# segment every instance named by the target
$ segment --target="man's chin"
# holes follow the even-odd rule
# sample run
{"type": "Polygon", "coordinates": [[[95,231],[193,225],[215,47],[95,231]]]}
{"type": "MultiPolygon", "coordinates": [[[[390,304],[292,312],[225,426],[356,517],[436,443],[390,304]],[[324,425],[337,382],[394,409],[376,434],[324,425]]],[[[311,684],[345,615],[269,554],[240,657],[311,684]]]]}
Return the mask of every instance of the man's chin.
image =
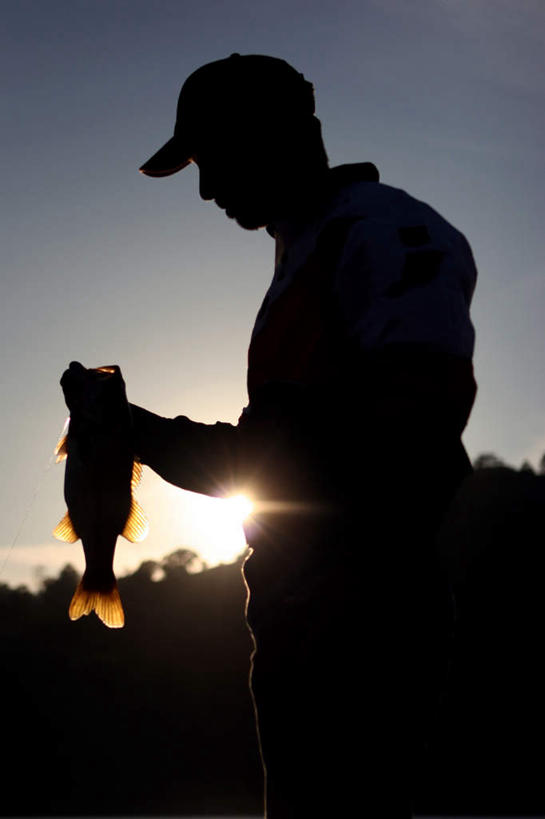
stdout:
{"type": "Polygon", "coordinates": [[[241,209],[233,209],[227,208],[226,213],[227,217],[234,220],[241,227],[247,230],[256,230],[265,227],[271,220],[256,211],[244,211],[241,209]]]}
{"type": "Polygon", "coordinates": [[[233,213],[227,212],[228,217],[235,220],[238,225],[244,229],[249,230],[256,230],[265,227],[268,223],[269,220],[267,220],[262,217],[260,218],[254,214],[249,214],[233,213]]]}
{"type": "Polygon", "coordinates": [[[265,227],[268,222],[262,220],[258,220],[247,217],[242,217],[234,216],[235,220],[239,226],[247,230],[257,230],[265,227]]]}

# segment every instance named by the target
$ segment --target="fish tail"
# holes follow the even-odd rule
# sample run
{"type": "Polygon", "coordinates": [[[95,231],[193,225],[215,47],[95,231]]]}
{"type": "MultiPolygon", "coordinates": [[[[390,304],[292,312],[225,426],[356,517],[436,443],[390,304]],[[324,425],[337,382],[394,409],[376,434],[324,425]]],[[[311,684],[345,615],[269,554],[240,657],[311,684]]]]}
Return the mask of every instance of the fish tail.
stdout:
{"type": "Polygon", "coordinates": [[[107,626],[111,628],[120,628],[124,626],[124,613],[116,581],[109,591],[85,588],[85,574],[77,587],[70,604],[69,611],[70,620],[76,620],[83,616],[95,611],[100,620],[107,626]]]}

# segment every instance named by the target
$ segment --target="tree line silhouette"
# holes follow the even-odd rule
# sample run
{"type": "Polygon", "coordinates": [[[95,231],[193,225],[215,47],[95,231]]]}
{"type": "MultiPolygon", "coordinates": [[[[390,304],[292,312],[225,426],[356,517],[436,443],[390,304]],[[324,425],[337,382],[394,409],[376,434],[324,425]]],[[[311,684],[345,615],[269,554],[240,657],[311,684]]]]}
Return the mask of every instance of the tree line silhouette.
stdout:
{"type": "Polygon", "coordinates": [[[256,813],[261,801],[261,777],[247,677],[251,643],[244,621],[244,594],[239,565],[219,566],[200,573],[188,573],[193,554],[181,549],[160,562],[146,561],[133,574],[118,580],[128,622],[123,630],[107,630],[94,615],[70,623],[67,612],[78,574],[68,565],[57,578],[44,580],[38,593],[0,587],[0,621],[2,653],[2,731],[4,758],[0,800],[3,815],[80,815],[256,813]],[[152,580],[159,567],[163,576],[159,583],[152,580]]]}
{"type": "MultiPolygon", "coordinates": [[[[119,582],[128,622],[124,630],[108,630],[92,615],[72,624],[66,613],[78,576],[69,565],[55,578],[43,579],[37,593],[0,584],[0,628],[2,657],[1,716],[3,747],[1,797],[2,815],[153,815],[260,814],[262,783],[252,707],[247,685],[251,644],[244,620],[244,590],[239,562],[194,572],[197,556],[182,548],[159,562],[147,561],[119,582]]],[[[418,766],[417,811],[434,814],[544,814],[543,774],[545,727],[543,653],[545,619],[543,517],[545,506],[545,455],[536,472],[528,463],[515,470],[490,453],[478,457],[475,471],[458,493],[440,535],[439,553],[456,595],[456,616],[449,681],[436,719],[434,733],[418,766]]]]}

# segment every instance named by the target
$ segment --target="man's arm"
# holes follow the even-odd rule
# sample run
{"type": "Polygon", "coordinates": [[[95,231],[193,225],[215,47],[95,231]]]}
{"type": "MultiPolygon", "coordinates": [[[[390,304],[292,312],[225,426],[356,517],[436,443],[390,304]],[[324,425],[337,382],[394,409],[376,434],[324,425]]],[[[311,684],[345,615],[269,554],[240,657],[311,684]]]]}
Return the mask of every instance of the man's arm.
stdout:
{"type": "Polygon", "coordinates": [[[239,427],[226,423],[206,424],[195,422],[183,416],[170,419],[162,417],[135,405],[131,405],[134,430],[134,450],[139,459],[167,481],[186,490],[219,497],[228,495],[240,489],[242,444],[242,435],[239,427]]]}
{"type": "Polygon", "coordinates": [[[431,211],[428,223],[399,226],[395,220],[374,221],[370,219],[359,221],[351,231],[335,276],[336,298],[342,327],[347,339],[346,382],[350,382],[350,371],[356,385],[360,369],[365,372],[366,405],[378,426],[434,433],[442,429],[460,436],[467,421],[475,396],[476,388],[472,364],[474,333],[469,311],[477,274],[471,250],[463,235],[431,211]]]}

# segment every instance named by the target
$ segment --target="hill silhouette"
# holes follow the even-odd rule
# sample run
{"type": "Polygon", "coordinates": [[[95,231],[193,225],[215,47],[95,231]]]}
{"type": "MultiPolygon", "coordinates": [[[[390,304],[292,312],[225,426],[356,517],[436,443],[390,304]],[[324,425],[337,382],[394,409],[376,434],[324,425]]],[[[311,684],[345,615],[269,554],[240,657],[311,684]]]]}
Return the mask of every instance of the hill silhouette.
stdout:
{"type": "Polygon", "coordinates": [[[441,554],[456,594],[457,615],[450,681],[430,753],[426,774],[428,786],[421,789],[423,805],[436,802],[455,812],[531,815],[545,814],[543,779],[545,724],[543,646],[545,627],[545,536],[545,475],[536,475],[526,463],[517,472],[498,461],[482,462],[455,498],[440,538],[441,554]]]}
{"type": "Polygon", "coordinates": [[[192,554],[182,550],[162,561],[163,580],[152,581],[159,564],[147,562],[119,583],[127,617],[126,628],[114,631],[105,628],[94,615],[71,623],[66,612],[78,575],[68,565],[56,579],[46,579],[36,596],[23,589],[0,588],[0,621],[3,661],[2,688],[2,733],[5,759],[1,802],[3,815],[81,815],[259,813],[262,787],[252,708],[247,683],[251,643],[244,621],[244,594],[239,565],[219,566],[197,574],[187,573],[192,554]]]}
{"type": "MultiPolygon", "coordinates": [[[[260,814],[262,782],[252,709],[247,683],[251,641],[244,622],[244,590],[239,562],[192,573],[193,553],[182,549],[159,562],[147,561],[119,583],[128,621],[124,630],[107,630],[93,615],[71,623],[66,612],[78,577],[69,565],[57,577],[44,580],[37,594],[0,585],[0,627],[2,651],[2,728],[3,748],[2,815],[153,815],[260,814]]],[[[417,766],[417,811],[438,814],[545,814],[545,800],[542,787],[545,677],[541,660],[545,619],[543,524],[545,477],[525,465],[517,472],[493,456],[482,456],[474,475],[462,487],[445,522],[439,544],[442,561],[455,590],[457,611],[450,676],[429,746],[417,766]]]]}

